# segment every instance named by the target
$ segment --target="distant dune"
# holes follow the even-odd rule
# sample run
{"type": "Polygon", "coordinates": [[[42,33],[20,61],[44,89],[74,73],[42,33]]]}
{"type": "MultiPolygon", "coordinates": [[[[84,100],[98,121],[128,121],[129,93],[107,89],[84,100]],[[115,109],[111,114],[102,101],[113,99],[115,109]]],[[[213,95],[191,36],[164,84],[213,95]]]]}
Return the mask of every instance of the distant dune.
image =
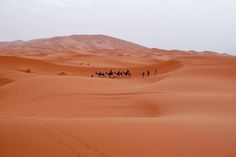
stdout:
{"type": "Polygon", "coordinates": [[[50,157],[54,156],[61,157],[151,157],[155,156],[166,157],[236,157],[236,57],[212,52],[181,51],[175,50],[150,49],[130,42],[102,35],[75,35],[64,37],[59,37],[26,41],[4,42],[0,43],[0,157],[50,157]],[[129,70],[132,76],[109,77],[99,77],[94,73],[100,71],[109,72],[110,69],[116,72],[129,70]],[[150,70],[150,77],[146,74],[150,70]]]}
{"type": "Polygon", "coordinates": [[[72,35],[70,36],[57,37],[51,38],[39,39],[27,41],[26,41],[4,42],[0,43],[0,51],[8,52],[12,52],[19,53],[17,52],[26,53],[32,53],[32,52],[36,53],[40,53],[40,52],[44,54],[45,52],[46,51],[50,53],[67,52],[74,52],[89,51],[103,49],[144,49],[145,47],[130,42],[115,38],[103,35],[72,35]]]}

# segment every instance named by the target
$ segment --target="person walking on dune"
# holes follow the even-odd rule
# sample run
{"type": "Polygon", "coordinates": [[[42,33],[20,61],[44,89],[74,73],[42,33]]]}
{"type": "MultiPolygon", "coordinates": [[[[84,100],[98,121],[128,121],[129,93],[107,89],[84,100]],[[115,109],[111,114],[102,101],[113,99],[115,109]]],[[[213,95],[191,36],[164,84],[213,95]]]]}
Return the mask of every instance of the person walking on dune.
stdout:
{"type": "Polygon", "coordinates": [[[148,69],[147,74],[148,78],[150,75],[150,71],[148,69]]]}
{"type": "Polygon", "coordinates": [[[145,78],[145,72],[142,72],[142,77],[145,78]]]}
{"type": "Polygon", "coordinates": [[[158,71],[156,69],[154,72],[154,75],[157,75],[158,73],[158,71]]]}

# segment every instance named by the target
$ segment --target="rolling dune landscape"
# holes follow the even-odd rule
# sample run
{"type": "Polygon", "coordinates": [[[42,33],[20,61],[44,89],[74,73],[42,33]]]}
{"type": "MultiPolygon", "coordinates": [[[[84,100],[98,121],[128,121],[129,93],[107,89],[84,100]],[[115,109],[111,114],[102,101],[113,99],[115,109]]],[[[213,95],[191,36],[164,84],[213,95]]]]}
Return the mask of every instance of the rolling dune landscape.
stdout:
{"type": "Polygon", "coordinates": [[[0,42],[0,157],[7,157],[236,157],[236,56],[213,52],[203,52],[191,51],[152,49],[127,41],[104,35],[73,35],[32,40],[28,41],[0,42]],[[109,70],[113,72],[121,71],[122,75],[113,73],[109,78],[109,70]],[[106,76],[100,76],[95,73],[104,72],[106,76]],[[123,75],[128,70],[131,75],[123,75]]]}

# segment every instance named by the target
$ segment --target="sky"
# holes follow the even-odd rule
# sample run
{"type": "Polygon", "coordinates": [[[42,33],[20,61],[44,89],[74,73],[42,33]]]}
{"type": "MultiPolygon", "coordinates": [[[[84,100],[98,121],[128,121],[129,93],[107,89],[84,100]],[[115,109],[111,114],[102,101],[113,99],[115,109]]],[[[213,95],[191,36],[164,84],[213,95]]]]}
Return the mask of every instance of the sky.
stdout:
{"type": "Polygon", "coordinates": [[[102,34],[120,38],[152,48],[187,50],[205,51],[206,50],[232,54],[236,55],[236,0],[0,0],[0,41],[27,40],[40,38],[78,34],[102,34]]]}

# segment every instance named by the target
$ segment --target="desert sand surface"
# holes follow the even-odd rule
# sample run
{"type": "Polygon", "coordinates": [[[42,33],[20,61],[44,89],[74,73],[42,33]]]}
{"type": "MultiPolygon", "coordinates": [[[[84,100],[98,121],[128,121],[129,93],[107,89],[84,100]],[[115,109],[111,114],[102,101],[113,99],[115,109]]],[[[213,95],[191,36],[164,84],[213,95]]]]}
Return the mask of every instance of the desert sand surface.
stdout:
{"type": "Polygon", "coordinates": [[[4,42],[0,43],[0,157],[7,157],[236,157],[236,57],[224,54],[210,52],[180,51],[174,50],[170,51],[158,49],[151,49],[115,38],[102,35],[88,36],[73,35],[73,36],[27,41],[4,42]],[[93,74],[101,69],[107,72],[111,69],[115,71],[130,69],[131,77],[110,78],[106,77],[100,78],[93,74]],[[150,77],[142,77],[142,72],[151,71],[150,77]],[[158,71],[155,76],[154,70],[158,71]]]}

